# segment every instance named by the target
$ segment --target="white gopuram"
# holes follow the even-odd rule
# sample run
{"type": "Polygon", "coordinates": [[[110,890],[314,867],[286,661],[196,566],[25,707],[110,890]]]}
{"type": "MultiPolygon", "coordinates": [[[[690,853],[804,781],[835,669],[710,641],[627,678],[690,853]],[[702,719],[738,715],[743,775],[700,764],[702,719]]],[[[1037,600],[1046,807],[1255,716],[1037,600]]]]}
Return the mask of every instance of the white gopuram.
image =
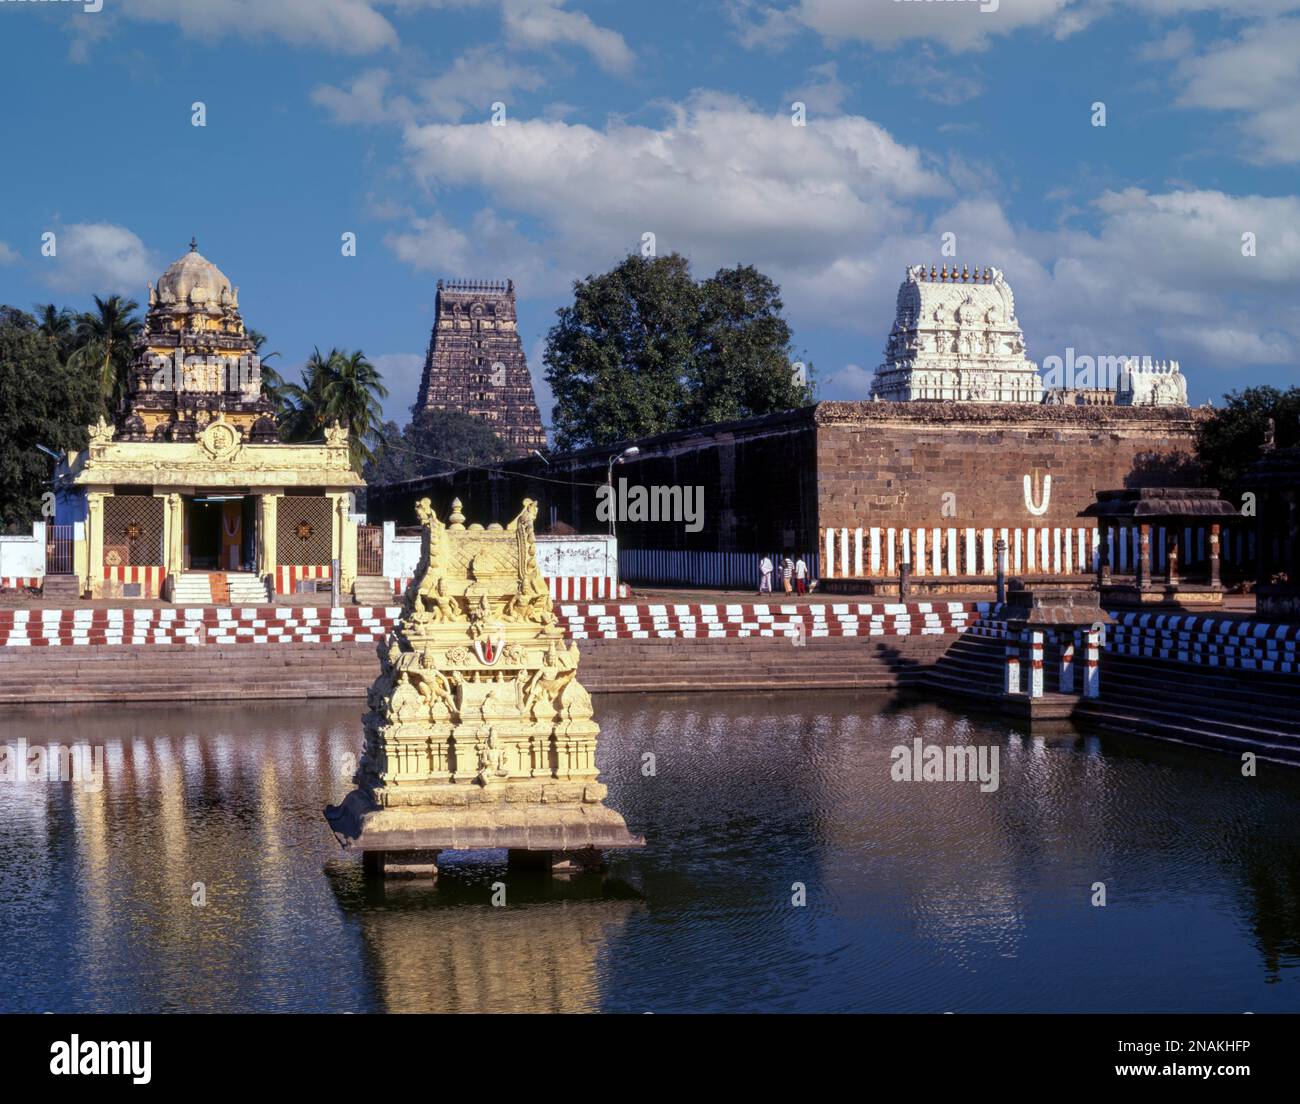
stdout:
{"type": "Polygon", "coordinates": [[[1023,334],[1015,315],[1013,294],[999,269],[949,271],[946,264],[941,271],[912,265],[898,293],[895,322],[885,351],[885,362],[875,372],[871,397],[897,401],[926,400],[1039,403],[1043,400],[1043,385],[1036,363],[1027,359],[1023,334]]]}
{"type": "Polygon", "coordinates": [[[1115,399],[1117,405],[1187,406],[1187,385],[1177,360],[1155,361],[1148,357],[1129,357],[1115,399]]]}

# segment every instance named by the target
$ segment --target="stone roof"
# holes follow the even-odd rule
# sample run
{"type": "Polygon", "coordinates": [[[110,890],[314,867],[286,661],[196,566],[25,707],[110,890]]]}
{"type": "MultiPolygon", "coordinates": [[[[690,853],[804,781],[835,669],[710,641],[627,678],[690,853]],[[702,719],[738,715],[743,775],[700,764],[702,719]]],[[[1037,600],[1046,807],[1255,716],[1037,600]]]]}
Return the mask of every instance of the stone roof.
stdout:
{"type": "Polygon", "coordinates": [[[1097,501],[1080,512],[1079,516],[1116,519],[1168,518],[1201,519],[1240,517],[1236,506],[1221,498],[1218,491],[1212,488],[1140,487],[1097,492],[1097,501]]]}

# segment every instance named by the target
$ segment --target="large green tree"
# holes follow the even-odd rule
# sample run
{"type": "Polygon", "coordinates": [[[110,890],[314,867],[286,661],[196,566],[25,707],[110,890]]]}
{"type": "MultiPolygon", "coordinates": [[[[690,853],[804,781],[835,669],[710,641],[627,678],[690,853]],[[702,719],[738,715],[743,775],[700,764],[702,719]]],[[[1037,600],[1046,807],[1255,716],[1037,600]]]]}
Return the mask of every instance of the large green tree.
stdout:
{"type": "Polygon", "coordinates": [[[135,314],[139,307],[136,301],[112,294],[105,299],[95,296],[95,309],[77,315],[72,341],[74,350],[69,359],[75,368],[95,373],[105,414],[110,421],[128,387],[128,372],[132,357],[134,339],[143,330],[143,323],[135,314]]]}
{"type": "Polygon", "coordinates": [[[58,452],[85,447],[87,426],[95,422],[103,410],[95,376],[61,362],[55,345],[28,314],[5,306],[0,310],[0,428],[0,528],[25,529],[41,516],[41,497],[48,489],[54,461],[35,446],[40,445],[58,452]]]}
{"type": "Polygon", "coordinates": [[[1209,485],[1225,491],[1235,489],[1244,470],[1260,457],[1260,446],[1264,443],[1270,417],[1274,422],[1276,447],[1287,447],[1300,444],[1300,387],[1291,387],[1284,391],[1270,386],[1258,386],[1225,395],[1225,406],[1215,411],[1214,416],[1197,426],[1197,455],[1209,485]]]}
{"type": "Polygon", "coordinates": [[[553,421],[558,448],[580,447],[794,408],[811,401],[810,370],[795,371],[790,330],[782,317],[779,287],[751,266],[724,269],[700,284],[693,279],[687,259],[676,253],[661,257],[629,256],[610,272],[575,282],[573,306],[561,308],[548,336],[544,359],[555,400],[553,421]]]}
{"type": "Polygon", "coordinates": [[[373,462],[367,464],[364,472],[367,484],[382,484],[432,475],[467,466],[492,466],[509,456],[509,448],[483,419],[462,412],[434,410],[420,413],[407,426],[399,428],[395,422],[384,423],[378,430],[373,462]]]}

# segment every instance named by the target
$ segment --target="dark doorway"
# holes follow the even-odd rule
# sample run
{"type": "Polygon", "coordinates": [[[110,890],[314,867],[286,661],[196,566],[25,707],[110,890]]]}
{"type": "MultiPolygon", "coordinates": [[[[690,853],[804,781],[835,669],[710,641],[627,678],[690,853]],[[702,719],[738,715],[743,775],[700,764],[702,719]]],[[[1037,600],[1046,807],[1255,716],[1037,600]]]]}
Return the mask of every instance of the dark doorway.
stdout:
{"type": "Polygon", "coordinates": [[[217,570],[221,544],[221,528],[222,502],[196,501],[189,503],[188,532],[189,568],[195,570],[217,570]]]}

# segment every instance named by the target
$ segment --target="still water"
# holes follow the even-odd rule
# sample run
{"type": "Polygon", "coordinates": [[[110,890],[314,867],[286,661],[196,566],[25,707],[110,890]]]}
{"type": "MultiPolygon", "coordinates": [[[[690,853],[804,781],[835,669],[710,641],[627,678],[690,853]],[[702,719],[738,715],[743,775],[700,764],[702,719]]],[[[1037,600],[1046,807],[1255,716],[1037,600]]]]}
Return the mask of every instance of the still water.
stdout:
{"type": "Polygon", "coordinates": [[[649,842],[643,853],[611,855],[606,875],[553,880],[505,871],[504,857],[446,862],[437,885],[368,886],[328,833],[320,811],[346,793],[345,758],[359,747],[358,703],[8,710],[0,721],[0,743],[86,743],[104,749],[103,788],[34,781],[0,783],[0,1009],[11,1011],[848,1011],[1300,1011],[1300,778],[1243,778],[1235,760],[1065,732],[1031,738],[1004,723],[875,696],[819,694],[649,699],[597,696],[601,763],[612,803],[649,842]],[[993,745],[999,749],[999,788],[982,793],[977,783],[891,781],[891,748],[914,740],[993,745]],[[492,906],[493,882],[506,883],[506,906],[492,906]],[[644,753],[654,753],[654,775],[643,774],[644,753]]]}

